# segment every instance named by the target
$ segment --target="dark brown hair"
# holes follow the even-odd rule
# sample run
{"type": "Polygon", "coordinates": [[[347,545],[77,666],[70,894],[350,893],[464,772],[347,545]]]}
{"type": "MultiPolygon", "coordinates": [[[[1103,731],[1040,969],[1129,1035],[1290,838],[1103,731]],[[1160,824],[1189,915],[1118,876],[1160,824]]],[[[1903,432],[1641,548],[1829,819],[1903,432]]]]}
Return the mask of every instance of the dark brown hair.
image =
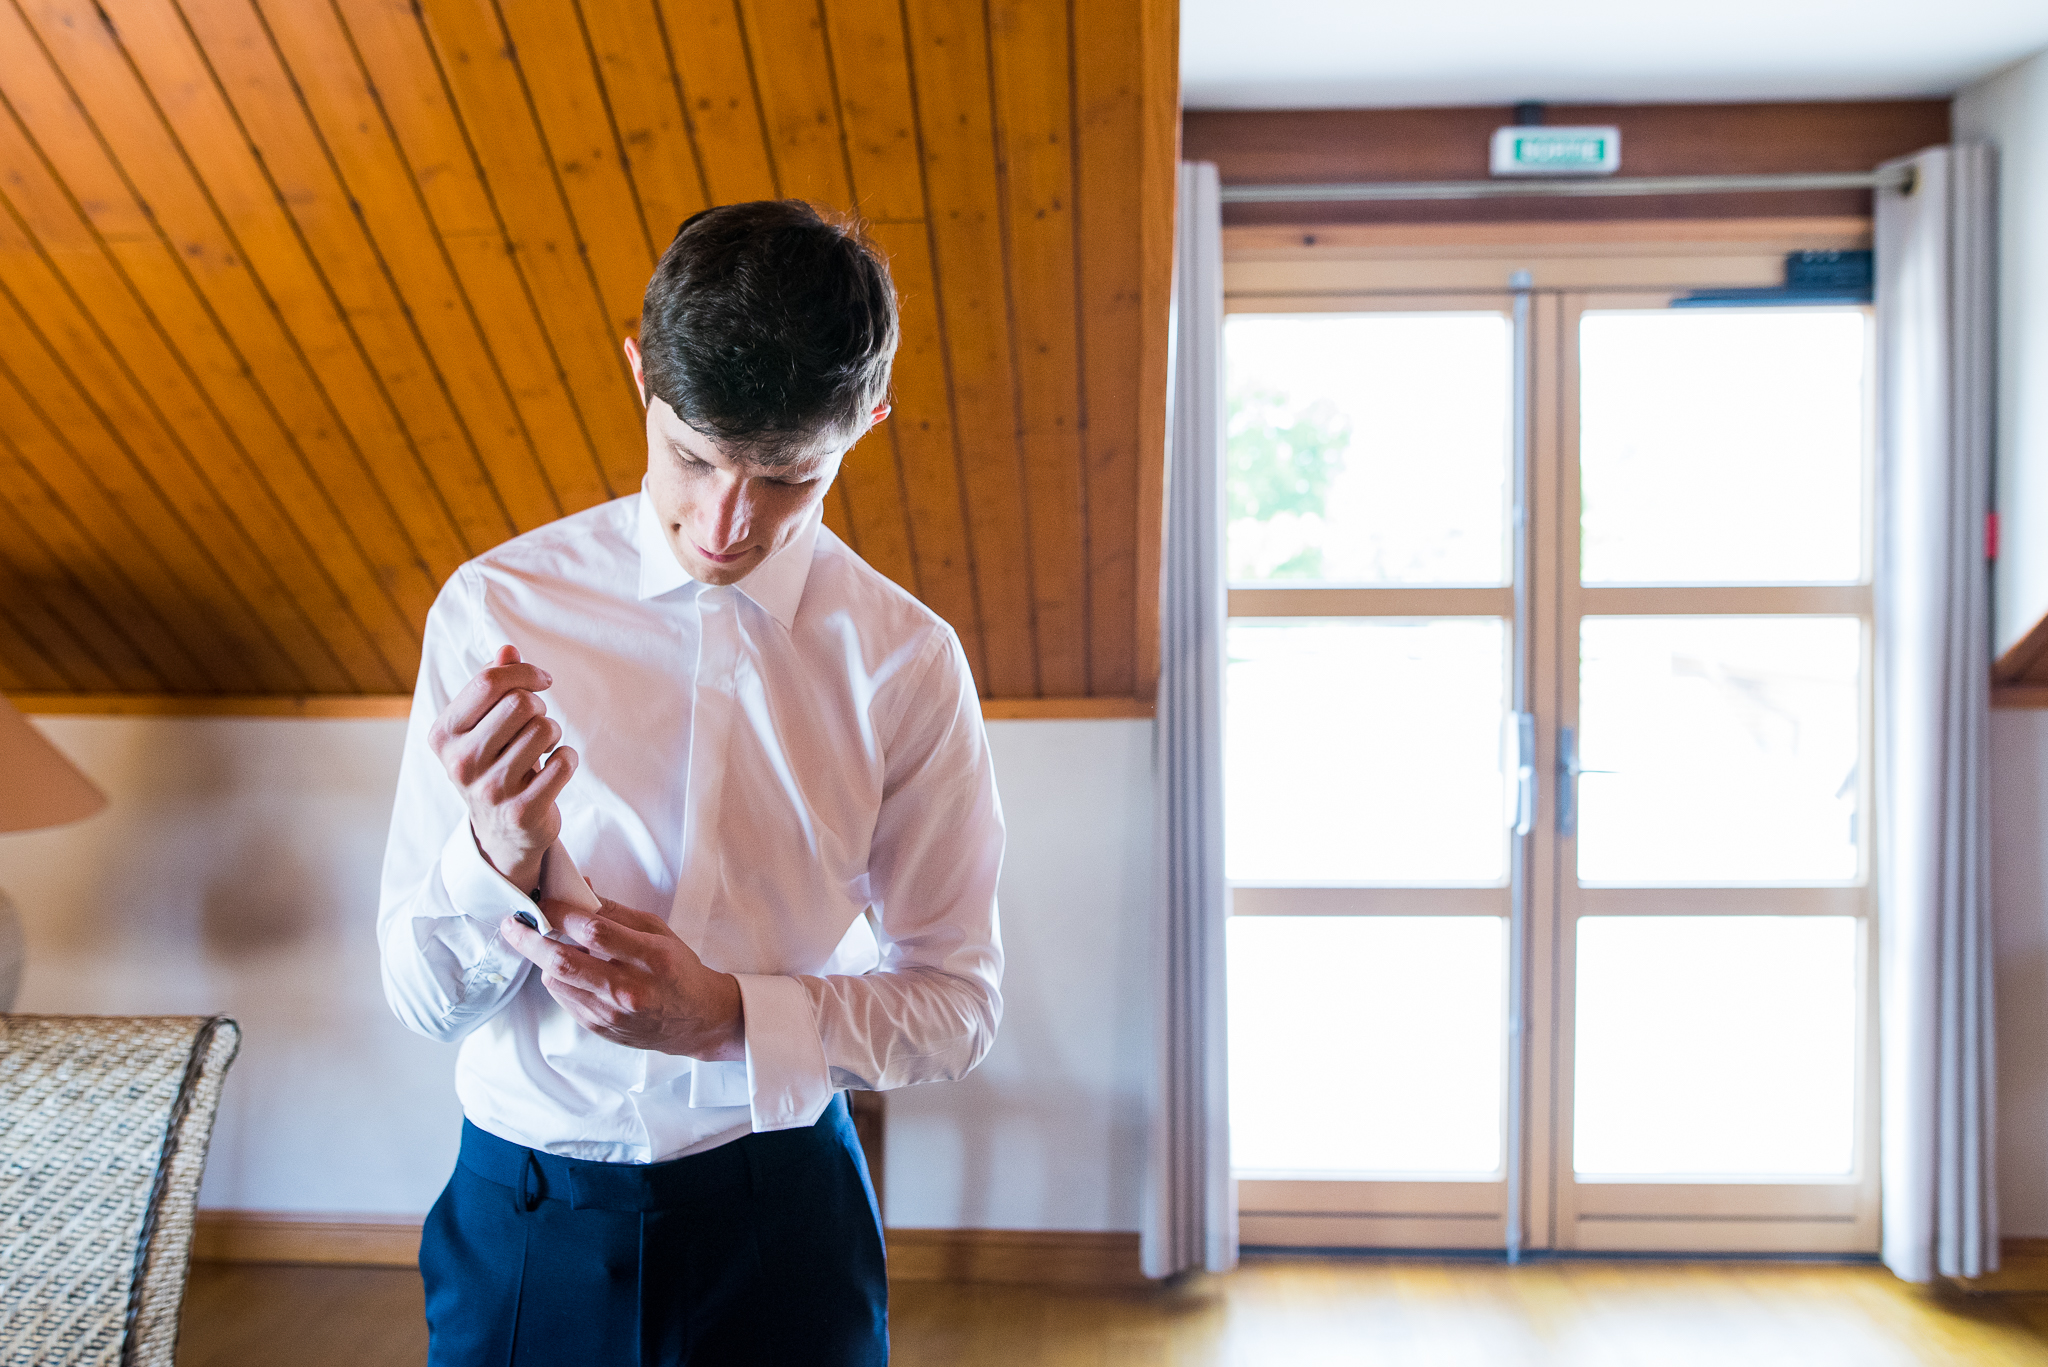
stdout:
{"type": "Polygon", "coordinates": [[[639,339],[648,394],[664,399],[685,422],[760,465],[778,466],[799,458],[821,442],[849,440],[860,431],[867,414],[886,397],[898,332],[896,301],[886,262],[852,227],[829,219],[802,201],[758,201],[710,208],[685,220],[658,263],[645,293],[639,339]]]}

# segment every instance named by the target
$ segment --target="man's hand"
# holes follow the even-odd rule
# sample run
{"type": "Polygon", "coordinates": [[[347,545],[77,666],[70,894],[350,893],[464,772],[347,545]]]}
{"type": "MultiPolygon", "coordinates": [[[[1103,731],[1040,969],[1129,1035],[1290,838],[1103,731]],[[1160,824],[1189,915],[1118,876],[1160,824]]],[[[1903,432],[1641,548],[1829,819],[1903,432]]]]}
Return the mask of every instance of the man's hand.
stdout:
{"type": "Polygon", "coordinates": [[[537,695],[552,685],[551,675],[522,661],[516,648],[507,644],[498,650],[495,664],[484,669],[453,698],[431,727],[427,743],[465,799],[478,848],[497,870],[523,891],[538,885],[543,854],[559,834],[562,820],[555,801],[577,767],[578,757],[571,747],[558,747],[563,731],[537,695]]]}
{"type": "Polygon", "coordinates": [[[508,917],[499,928],[506,942],[541,969],[545,988],[577,1021],[597,1035],[622,1045],[713,1061],[745,1058],[741,998],[735,977],[707,968],[695,952],[659,917],[601,898],[601,912],[591,913],[554,899],[541,904],[549,919],[571,943],[552,940],[508,917]]]}

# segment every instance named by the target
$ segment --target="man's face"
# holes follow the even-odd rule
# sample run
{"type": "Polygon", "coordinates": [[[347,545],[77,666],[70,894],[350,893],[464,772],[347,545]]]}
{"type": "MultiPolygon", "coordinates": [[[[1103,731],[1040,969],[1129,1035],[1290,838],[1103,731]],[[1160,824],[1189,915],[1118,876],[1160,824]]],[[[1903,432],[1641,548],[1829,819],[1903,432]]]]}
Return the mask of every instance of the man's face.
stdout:
{"type": "Polygon", "coordinates": [[[628,339],[626,349],[645,404],[649,456],[647,490],[675,558],[693,579],[708,585],[736,584],[796,536],[828,490],[844,453],[833,447],[818,448],[787,464],[767,468],[731,454],[714,439],[683,421],[665,400],[647,394],[636,344],[628,339]]]}

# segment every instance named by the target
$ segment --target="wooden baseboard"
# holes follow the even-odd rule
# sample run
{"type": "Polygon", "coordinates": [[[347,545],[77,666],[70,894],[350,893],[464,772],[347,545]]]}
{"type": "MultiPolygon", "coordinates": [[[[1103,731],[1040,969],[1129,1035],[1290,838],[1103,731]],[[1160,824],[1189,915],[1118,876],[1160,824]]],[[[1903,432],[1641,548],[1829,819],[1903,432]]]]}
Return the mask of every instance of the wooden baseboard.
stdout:
{"type": "MultiPolygon", "coordinates": [[[[1146,1284],[1140,1267],[1139,1236],[1133,1232],[1025,1231],[973,1229],[893,1229],[886,1232],[892,1282],[1091,1287],[1132,1287],[1146,1284]]],[[[202,1210],[196,1215],[193,1260],[220,1263],[287,1263],[408,1268],[416,1266],[421,1226],[419,1218],[216,1210],[202,1210]]]]}
{"type": "Polygon", "coordinates": [[[1141,1264],[1137,1232],[1043,1231],[975,1229],[892,1229],[887,1231],[891,1281],[997,1285],[1030,1285],[1105,1288],[1146,1286],[1141,1264]]]}
{"type": "Polygon", "coordinates": [[[1991,689],[1991,706],[1996,709],[2039,709],[2048,708],[2048,686],[2037,684],[1994,684],[1991,689]]]}
{"type": "Polygon", "coordinates": [[[201,1210],[196,1214],[192,1256],[195,1261],[233,1263],[296,1263],[390,1267],[416,1267],[421,1228],[419,1217],[347,1215],[220,1210],[201,1210]]]}
{"type": "Polygon", "coordinates": [[[2048,1238],[2030,1237],[2007,1237],[2000,1241],[2000,1271],[1982,1277],[1956,1280],[1955,1285],[1973,1294],[2024,1295],[2048,1294],[2048,1238]]]}

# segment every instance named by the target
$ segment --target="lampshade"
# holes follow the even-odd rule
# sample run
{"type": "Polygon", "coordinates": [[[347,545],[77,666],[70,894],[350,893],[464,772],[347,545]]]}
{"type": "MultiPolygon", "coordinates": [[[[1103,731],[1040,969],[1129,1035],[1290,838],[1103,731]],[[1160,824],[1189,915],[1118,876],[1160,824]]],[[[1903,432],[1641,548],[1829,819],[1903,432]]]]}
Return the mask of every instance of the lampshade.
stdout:
{"type": "Polygon", "coordinates": [[[107,798],[4,698],[0,698],[0,832],[24,831],[65,824],[96,813],[106,805],[107,798]]]}

